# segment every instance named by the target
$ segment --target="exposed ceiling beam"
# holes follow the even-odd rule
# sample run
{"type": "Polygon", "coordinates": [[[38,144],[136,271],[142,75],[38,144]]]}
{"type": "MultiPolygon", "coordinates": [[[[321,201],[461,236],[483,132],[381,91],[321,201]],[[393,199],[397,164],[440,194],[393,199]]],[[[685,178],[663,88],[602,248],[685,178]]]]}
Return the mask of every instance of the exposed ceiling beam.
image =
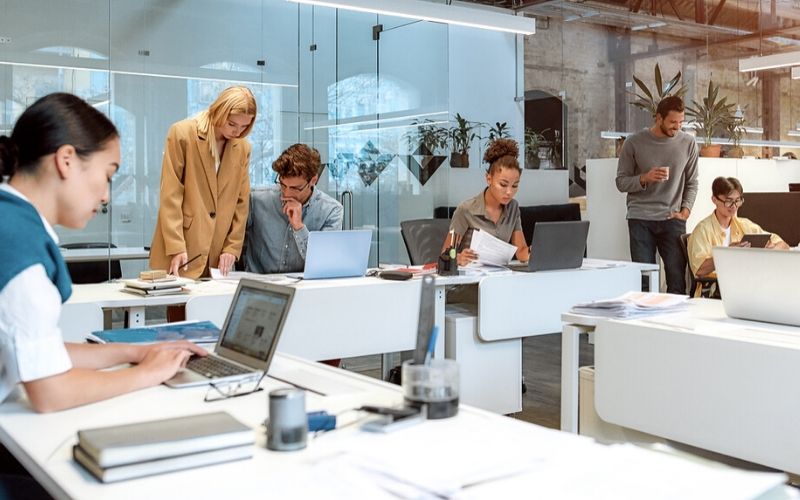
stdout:
{"type": "Polygon", "coordinates": [[[639,11],[643,2],[643,0],[633,0],[633,2],[630,11],[634,13],[640,12],[639,11]]]}
{"type": "Polygon", "coordinates": [[[716,7],[712,13],[708,21],[709,26],[710,25],[714,25],[726,2],[726,0],[720,0],[719,4],[716,7]]]}
{"type": "Polygon", "coordinates": [[[683,21],[683,19],[680,13],[676,7],[673,0],[668,0],[668,2],[675,14],[677,18],[681,21],[683,21]]]}
{"type": "Polygon", "coordinates": [[[706,24],[706,15],[705,0],[695,0],[695,21],[699,24],[706,24]]]}

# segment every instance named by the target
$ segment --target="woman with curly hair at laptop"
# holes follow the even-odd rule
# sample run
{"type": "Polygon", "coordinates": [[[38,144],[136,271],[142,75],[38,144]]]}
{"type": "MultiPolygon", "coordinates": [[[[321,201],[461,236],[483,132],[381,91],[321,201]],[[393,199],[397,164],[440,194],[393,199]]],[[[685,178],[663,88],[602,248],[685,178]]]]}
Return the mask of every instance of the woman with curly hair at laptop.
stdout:
{"type": "MultiPolygon", "coordinates": [[[[483,161],[489,165],[486,175],[487,186],[481,193],[461,203],[455,211],[449,228],[455,236],[455,242],[460,250],[457,257],[459,265],[465,265],[479,257],[473,250],[469,248],[473,231],[477,229],[486,232],[499,239],[517,247],[515,255],[519,261],[528,261],[530,254],[530,250],[526,242],[522,229],[520,211],[518,203],[514,198],[519,188],[520,178],[522,170],[518,161],[519,147],[513,139],[501,138],[490,143],[484,155],[483,161]]],[[[442,249],[449,248],[452,243],[449,234],[442,249]]]]}

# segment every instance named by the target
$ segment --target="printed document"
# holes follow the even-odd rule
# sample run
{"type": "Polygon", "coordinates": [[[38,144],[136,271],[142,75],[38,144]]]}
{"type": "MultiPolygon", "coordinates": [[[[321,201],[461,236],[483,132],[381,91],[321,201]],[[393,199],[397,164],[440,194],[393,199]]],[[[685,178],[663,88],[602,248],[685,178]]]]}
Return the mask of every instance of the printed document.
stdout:
{"type": "Polygon", "coordinates": [[[470,248],[478,254],[478,262],[503,266],[508,264],[514,256],[517,250],[515,246],[505,242],[493,236],[487,232],[479,230],[473,231],[470,248]]]}

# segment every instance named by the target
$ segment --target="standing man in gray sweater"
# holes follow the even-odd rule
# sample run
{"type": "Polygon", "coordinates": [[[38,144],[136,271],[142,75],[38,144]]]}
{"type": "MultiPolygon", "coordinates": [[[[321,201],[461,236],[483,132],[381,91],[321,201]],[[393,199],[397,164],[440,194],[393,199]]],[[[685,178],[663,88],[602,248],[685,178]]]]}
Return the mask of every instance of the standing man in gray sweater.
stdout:
{"type": "Polygon", "coordinates": [[[684,104],[680,97],[668,96],[658,104],[654,126],[628,137],[625,141],[619,159],[616,180],[617,190],[627,193],[627,216],[629,232],[631,257],[634,262],[656,263],[656,249],[664,262],[668,293],[685,294],[685,275],[686,263],[679,236],[686,232],[686,222],[696,197],[698,187],[697,174],[698,149],[694,137],[681,131],[681,126],[684,119],[684,104]]]}

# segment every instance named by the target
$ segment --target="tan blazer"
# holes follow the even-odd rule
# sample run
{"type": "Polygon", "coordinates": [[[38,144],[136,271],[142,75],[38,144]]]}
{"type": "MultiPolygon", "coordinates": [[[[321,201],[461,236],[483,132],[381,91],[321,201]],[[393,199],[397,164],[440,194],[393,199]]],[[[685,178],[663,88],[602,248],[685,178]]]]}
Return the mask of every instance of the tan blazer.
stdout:
{"type": "Polygon", "coordinates": [[[240,258],[246,223],[248,217],[250,188],[249,165],[251,146],[247,139],[229,140],[224,151],[219,171],[215,173],[214,161],[204,133],[198,132],[196,119],[191,118],[173,124],[168,132],[163,159],[160,192],[160,203],[157,222],[151,244],[150,265],[152,269],[168,269],[172,256],[186,251],[189,259],[201,254],[181,275],[197,279],[210,267],[217,267],[220,253],[228,253],[240,258]]]}

